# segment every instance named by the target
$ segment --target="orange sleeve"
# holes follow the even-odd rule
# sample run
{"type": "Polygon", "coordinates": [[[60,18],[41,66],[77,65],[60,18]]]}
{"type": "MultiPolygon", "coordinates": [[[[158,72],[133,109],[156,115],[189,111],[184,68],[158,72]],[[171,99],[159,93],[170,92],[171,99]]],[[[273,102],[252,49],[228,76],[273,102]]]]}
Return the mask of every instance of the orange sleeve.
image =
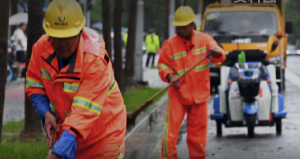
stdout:
{"type": "Polygon", "coordinates": [[[73,134],[77,137],[79,135],[85,139],[87,138],[96,121],[101,114],[102,109],[105,105],[110,86],[109,77],[109,71],[107,65],[103,59],[98,58],[93,61],[84,75],[83,79],[79,87],[78,91],[75,95],[73,99],[70,115],[67,117],[62,125],[62,129],[71,132],[75,132],[71,134],[73,134]]]}
{"type": "Polygon", "coordinates": [[[32,94],[41,94],[46,95],[46,92],[44,86],[42,82],[42,76],[41,69],[39,61],[40,60],[38,55],[39,51],[38,49],[39,47],[37,42],[33,47],[32,49],[32,53],[28,68],[26,75],[26,86],[25,91],[30,99],[32,94]]]}
{"type": "Polygon", "coordinates": [[[162,49],[158,62],[158,66],[159,74],[161,78],[164,82],[169,82],[167,78],[167,75],[170,74],[174,74],[174,70],[173,72],[170,56],[172,51],[169,43],[167,39],[163,44],[162,49]]]}
{"type": "MultiPolygon", "coordinates": [[[[216,49],[222,54],[220,58],[215,58],[211,56],[210,58],[210,62],[213,63],[224,62],[225,58],[226,58],[226,54],[225,52],[217,43],[213,38],[212,36],[208,35],[207,36],[207,48],[210,49],[216,49]]],[[[208,52],[209,54],[209,51],[208,52]]]]}

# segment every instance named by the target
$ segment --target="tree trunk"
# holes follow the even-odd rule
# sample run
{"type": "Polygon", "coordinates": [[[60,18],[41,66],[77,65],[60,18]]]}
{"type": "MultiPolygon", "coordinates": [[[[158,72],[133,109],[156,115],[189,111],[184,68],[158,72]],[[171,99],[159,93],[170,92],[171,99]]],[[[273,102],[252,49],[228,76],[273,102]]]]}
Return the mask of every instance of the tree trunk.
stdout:
{"type": "MultiPolygon", "coordinates": [[[[18,12],[18,4],[19,6],[18,0],[11,0],[10,3],[11,6],[10,7],[11,11],[11,15],[17,14],[18,12]]],[[[17,26],[8,26],[12,28],[11,29],[10,35],[13,35],[14,32],[17,28],[17,26]]]]}
{"type": "Polygon", "coordinates": [[[7,78],[7,76],[5,75],[7,71],[7,57],[8,33],[9,5],[9,1],[5,0],[1,0],[3,1],[0,1],[0,11],[1,9],[0,15],[1,19],[0,24],[1,28],[0,26],[0,71],[2,74],[0,77],[0,148],[1,146],[2,126],[3,114],[4,107],[5,93],[5,89],[7,78]]]}
{"type": "Polygon", "coordinates": [[[136,28],[137,10],[137,1],[139,0],[130,0],[129,12],[128,23],[128,37],[126,49],[126,62],[125,69],[126,85],[128,86],[132,86],[135,84],[134,77],[134,65],[135,57],[134,59],[135,51],[135,46],[136,32],[136,28]]]}
{"type": "Polygon", "coordinates": [[[175,12],[181,5],[181,0],[175,0],[175,12]]]}
{"type": "Polygon", "coordinates": [[[114,61],[115,77],[117,82],[118,82],[121,92],[123,92],[125,91],[123,67],[122,68],[123,63],[122,56],[122,42],[121,35],[122,9],[122,1],[124,0],[115,0],[114,20],[114,61]]]}
{"type": "MultiPolygon", "coordinates": [[[[43,34],[43,30],[42,25],[36,25],[38,24],[42,24],[43,18],[43,9],[44,1],[46,0],[29,0],[28,5],[28,28],[27,32],[28,38],[27,52],[26,59],[26,71],[31,57],[32,47],[36,42],[42,35],[43,34]]],[[[25,96],[25,128],[23,132],[22,131],[22,135],[25,135],[25,137],[32,137],[37,135],[41,133],[42,132],[42,128],[40,119],[26,93],[25,96]]]]}
{"type": "Polygon", "coordinates": [[[166,27],[166,35],[165,39],[168,39],[169,37],[169,16],[170,12],[169,14],[170,9],[169,11],[170,7],[169,9],[170,5],[170,0],[166,0],[166,24],[167,22],[166,27]]]}
{"type": "Polygon", "coordinates": [[[102,16],[103,22],[102,20],[103,28],[103,35],[105,43],[105,47],[110,57],[112,57],[112,53],[111,34],[111,17],[110,0],[102,0],[102,16]]]}

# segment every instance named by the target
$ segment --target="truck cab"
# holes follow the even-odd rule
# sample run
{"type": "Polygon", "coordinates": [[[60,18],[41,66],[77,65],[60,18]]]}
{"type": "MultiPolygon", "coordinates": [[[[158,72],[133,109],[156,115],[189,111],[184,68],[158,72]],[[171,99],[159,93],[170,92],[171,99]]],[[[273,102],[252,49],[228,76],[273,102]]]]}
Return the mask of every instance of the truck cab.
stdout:
{"type": "MultiPolygon", "coordinates": [[[[272,64],[276,65],[276,81],[280,90],[284,89],[284,70],[286,66],[286,56],[287,40],[288,34],[292,34],[292,26],[291,22],[285,22],[284,15],[284,2],[281,0],[281,3],[228,3],[224,4],[217,0],[202,0],[202,22],[201,27],[202,31],[211,35],[227,53],[237,50],[254,50],[259,49],[267,54],[266,59],[272,64]]],[[[220,63],[216,64],[210,64],[211,80],[212,89],[217,87],[220,83],[220,63]]]]}

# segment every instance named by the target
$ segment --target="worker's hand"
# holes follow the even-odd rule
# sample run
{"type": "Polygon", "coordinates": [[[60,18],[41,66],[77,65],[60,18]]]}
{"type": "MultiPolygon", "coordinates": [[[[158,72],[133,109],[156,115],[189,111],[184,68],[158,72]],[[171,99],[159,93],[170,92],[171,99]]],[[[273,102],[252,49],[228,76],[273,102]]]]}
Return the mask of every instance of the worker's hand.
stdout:
{"type": "Polygon", "coordinates": [[[179,77],[180,78],[178,75],[174,74],[169,74],[168,73],[167,78],[170,83],[173,83],[174,81],[174,83],[179,81],[179,77]]]}
{"type": "Polygon", "coordinates": [[[209,53],[212,57],[216,58],[220,58],[222,54],[216,49],[209,49],[209,53]]]}
{"type": "Polygon", "coordinates": [[[49,111],[44,114],[45,122],[44,128],[46,132],[48,138],[50,138],[51,134],[50,131],[51,133],[51,128],[54,128],[58,133],[60,130],[60,124],[59,126],[56,122],[56,119],[54,115],[52,115],[49,111]]]}
{"type": "Polygon", "coordinates": [[[45,159],[61,159],[61,157],[53,153],[52,153],[48,155],[45,159]]]}

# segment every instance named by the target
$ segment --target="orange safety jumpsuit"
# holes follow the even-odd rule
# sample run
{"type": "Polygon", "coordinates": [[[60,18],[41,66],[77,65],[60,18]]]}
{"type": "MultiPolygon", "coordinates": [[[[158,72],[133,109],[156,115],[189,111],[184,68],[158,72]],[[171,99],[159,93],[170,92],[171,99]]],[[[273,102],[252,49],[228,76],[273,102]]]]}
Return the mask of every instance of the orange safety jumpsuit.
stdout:
{"type": "MultiPolygon", "coordinates": [[[[179,130],[185,115],[187,112],[187,142],[190,158],[205,158],[208,121],[208,113],[207,102],[210,98],[210,82],[209,59],[206,59],[193,70],[184,76],[181,81],[178,82],[181,86],[172,85],[169,89],[168,95],[169,97],[166,109],[165,116],[164,133],[163,131],[162,145],[161,158],[177,158],[177,150],[176,146],[179,130]]],[[[208,54],[210,49],[216,49],[222,53],[221,57],[217,59],[217,58],[210,57],[210,61],[213,63],[225,61],[225,52],[222,50],[211,36],[205,33],[197,31],[193,31],[193,37],[188,41],[177,35],[165,41],[163,45],[161,54],[158,63],[159,75],[163,81],[168,82],[167,75],[170,74],[176,74],[181,75],[191,68],[208,54]]]]}
{"type": "MultiPolygon", "coordinates": [[[[125,150],[126,114],[126,110],[120,90],[115,80],[111,62],[106,52],[104,45],[104,41],[100,41],[98,37],[95,37],[95,34],[91,35],[91,30],[84,28],[77,51],[71,61],[69,65],[59,71],[59,67],[58,60],[52,46],[48,35],[43,35],[36,43],[33,47],[32,56],[29,64],[26,81],[26,92],[30,98],[34,94],[40,94],[47,95],[51,103],[51,110],[55,112],[61,125],[61,130],[66,130],[72,132],[77,138],[77,159],[97,158],[102,159],[113,158],[111,159],[123,158],[125,150]]],[[[63,131],[58,134],[58,140],[63,131]]]]}

